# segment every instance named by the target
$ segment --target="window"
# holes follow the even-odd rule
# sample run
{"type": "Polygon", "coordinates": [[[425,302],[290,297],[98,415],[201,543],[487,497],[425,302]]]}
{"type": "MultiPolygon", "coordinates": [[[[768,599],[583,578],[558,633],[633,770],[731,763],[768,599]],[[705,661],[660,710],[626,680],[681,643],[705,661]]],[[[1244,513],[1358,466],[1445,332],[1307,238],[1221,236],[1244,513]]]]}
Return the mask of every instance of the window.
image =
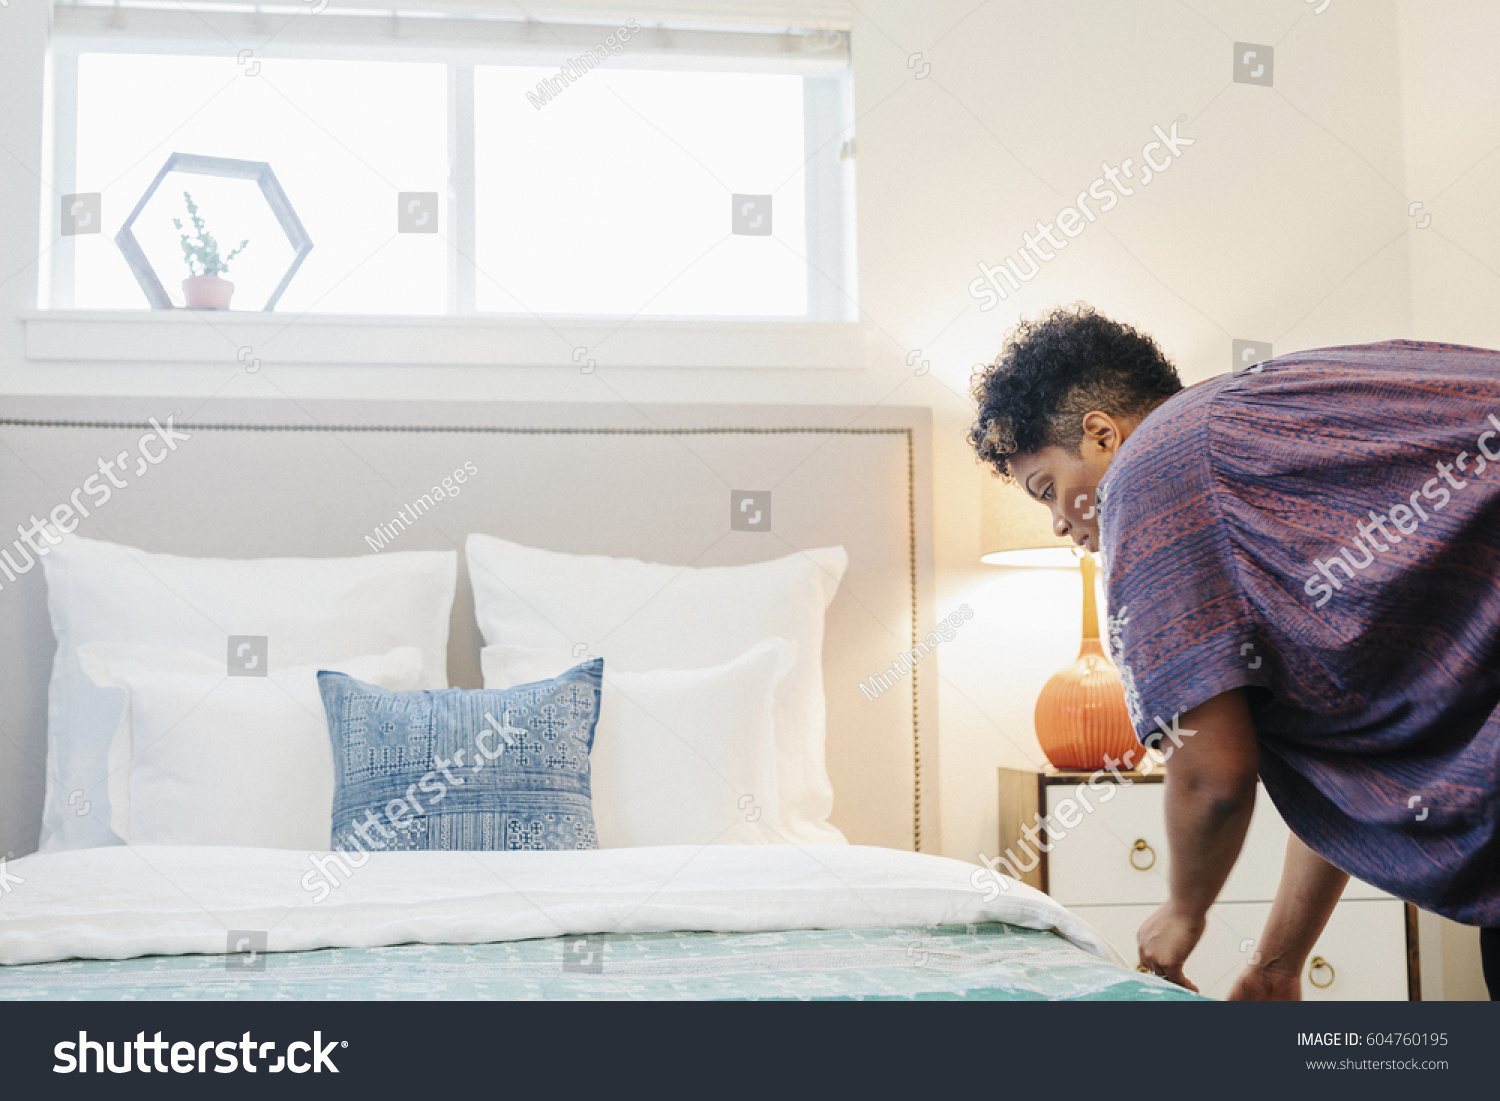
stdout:
{"type": "MultiPolygon", "coordinates": [[[[102,235],[58,237],[55,224],[41,300],[53,308],[131,309],[147,302],[112,238],[172,151],[269,162],[315,245],[276,307],[281,313],[746,318],[841,321],[854,319],[851,124],[846,38],[843,34],[638,28],[595,68],[571,59],[604,57],[614,25],[520,23],[515,20],[351,14],[294,7],[245,14],[213,4],[115,7],[59,4],[53,61],[54,191],[101,194],[102,235]],[[398,231],[399,193],[436,194],[437,233],[398,231]],[[769,196],[770,235],[734,231],[733,195],[769,196]]],[[[258,310],[286,270],[293,252],[252,182],[173,173],[140,212],[133,232],[175,304],[187,271],[173,218],[187,224],[186,190],[225,252],[249,241],[230,266],[236,309],[258,310]]]]}
{"type": "MultiPolygon", "coordinates": [[[[106,234],[118,227],[173,150],[269,162],[315,243],[277,307],[285,312],[432,314],[447,311],[447,261],[439,242],[417,234],[395,234],[396,205],[390,191],[437,192],[445,188],[448,172],[445,128],[447,77],[443,65],[335,60],[267,60],[253,79],[236,72],[233,58],[90,53],[78,57],[77,156],[79,191],[100,190],[106,234]]],[[[171,173],[134,224],[134,233],[176,305],[181,305],[180,280],[187,274],[173,217],[190,228],[183,192],[189,192],[224,254],[245,238],[251,242],[229,268],[238,308],[260,308],[292,260],[292,249],[253,182],[171,173]]],[[[96,308],[144,307],[144,297],[118,249],[91,249],[90,263],[75,266],[73,305],[96,308]]]]}
{"type": "Polygon", "coordinates": [[[662,71],[600,71],[539,111],[525,97],[553,71],[484,65],[474,72],[476,133],[476,303],[479,310],[603,313],[800,315],[807,313],[806,206],[804,195],[803,79],[790,75],[662,71]],[[771,194],[776,246],[759,236],[732,234],[729,194],[771,194]]]}

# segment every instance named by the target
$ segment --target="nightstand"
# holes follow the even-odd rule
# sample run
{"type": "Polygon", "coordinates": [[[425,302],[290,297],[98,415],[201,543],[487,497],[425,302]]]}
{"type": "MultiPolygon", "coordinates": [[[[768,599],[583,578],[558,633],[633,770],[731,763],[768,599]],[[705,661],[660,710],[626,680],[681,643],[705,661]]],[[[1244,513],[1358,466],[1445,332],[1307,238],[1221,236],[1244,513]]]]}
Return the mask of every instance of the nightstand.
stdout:
{"type": "MultiPolygon", "coordinates": [[[[1168,854],[1163,811],[1163,767],[1150,772],[1105,773],[1091,784],[1089,772],[999,770],[999,856],[1010,850],[1019,877],[1085,918],[1129,960],[1135,961],[1137,927],[1168,897],[1168,854]],[[1038,816],[1058,824],[1059,837],[1045,831],[1039,837],[1052,851],[1022,837],[1026,825],[1035,839],[1038,816]]],[[[1353,878],[1311,954],[1302,983],[1305,1000],[1421,1000],[1416,908],[1353,878]]],[[[1223,998],[1253,953],[1276,892],[1289,832],[1262,786],[1241,856],[1208,916],[1207,930],[1183,969],[1206,996],[1223,998]]],[[[1003,863],[996,870],[1011,874],[1003,863]]]]}

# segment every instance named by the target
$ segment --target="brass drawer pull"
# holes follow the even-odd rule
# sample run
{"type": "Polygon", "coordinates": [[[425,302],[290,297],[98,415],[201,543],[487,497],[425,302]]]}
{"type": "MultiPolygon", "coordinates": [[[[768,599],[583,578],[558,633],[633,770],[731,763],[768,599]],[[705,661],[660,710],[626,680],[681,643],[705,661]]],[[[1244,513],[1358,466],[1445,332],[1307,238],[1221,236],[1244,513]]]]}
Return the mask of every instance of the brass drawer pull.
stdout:
{"type": "Polygon", "coordinates": [[[1320,989],[1324,989],[1332,985],[1336,977],[1334,969],[1327,961],[1320,956],[1315,956],[1310,962],[1308,976],[1309,982],[1314,986],[1320,989]],[[1326,970],[1328,974],[1327,982],[1320,982],[1313,976],[1320,970],[1326,970]]]}
{"type": "Polygon", "coordinates": [[[1138,838],[1133,844],[1129,856],[1129,860],[1132,867],[1139,871],[1150,870],[1156,864],[1156,853],[1146,840],[1138,838]],[[1145,863],[1138,862],[1137,857],[1138,852],[1147,854],[1145,863]]]}

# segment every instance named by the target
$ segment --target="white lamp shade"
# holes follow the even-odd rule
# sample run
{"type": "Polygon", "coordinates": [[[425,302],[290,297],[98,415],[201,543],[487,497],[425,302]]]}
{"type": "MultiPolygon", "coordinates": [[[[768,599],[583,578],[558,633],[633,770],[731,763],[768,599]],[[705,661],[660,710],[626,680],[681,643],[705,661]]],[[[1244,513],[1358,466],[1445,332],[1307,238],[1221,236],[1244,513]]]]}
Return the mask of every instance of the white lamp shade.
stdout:
{"type": "Polygon", "coordinates": [[[1073,540],[1055,535],[1051,511],[1031,498],[1018,486],[986,474],[981,480],[981,561],[987,564],[1026,567],[1071,568],[1077,566],[1077,554],[1073,540]]]}

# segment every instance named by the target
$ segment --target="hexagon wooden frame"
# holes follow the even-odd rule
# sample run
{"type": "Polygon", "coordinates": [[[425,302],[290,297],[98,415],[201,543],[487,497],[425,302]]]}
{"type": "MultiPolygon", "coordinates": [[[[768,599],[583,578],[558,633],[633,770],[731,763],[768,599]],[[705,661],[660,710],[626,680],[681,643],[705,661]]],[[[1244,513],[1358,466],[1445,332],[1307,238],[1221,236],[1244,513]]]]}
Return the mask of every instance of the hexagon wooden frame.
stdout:
{"type": "Polygon", "coordinates": [[[289,267],[263,307],[262,312],[271,312],[314,245],[269,164],[262,162],[172,152],[114,238],[127,263],[153,309],[171,309],[176,308],[133,233],[133,225],[168,174],[173,171],[214,177],[248,179],[256,183],[295,252],[289,267]]]}

